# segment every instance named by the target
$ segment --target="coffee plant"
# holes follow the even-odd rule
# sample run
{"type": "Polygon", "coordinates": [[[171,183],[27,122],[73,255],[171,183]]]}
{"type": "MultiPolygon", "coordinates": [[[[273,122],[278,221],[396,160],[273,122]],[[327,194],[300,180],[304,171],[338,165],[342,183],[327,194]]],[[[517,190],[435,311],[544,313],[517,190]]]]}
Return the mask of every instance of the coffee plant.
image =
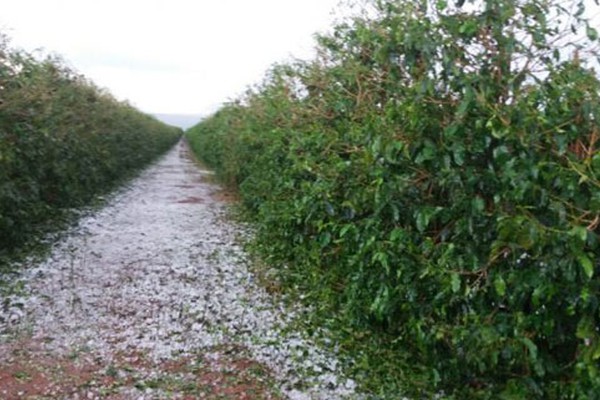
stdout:
{"type": "Polygon", "coordinates": [[[584,2],[533,0],[432,1],[371,0],[365,13],[336,26],[331,34],[319,37],[318,57],[314,61],[275,66],[260,85],[187,132],[199,156],[216,169],[223,182],[237,189],[258,228],[257,243],[270,263],[281,266],[281,276],[287,287],[300,290],[317,311],[324,310],[346,338],[339,339],[362,361],[352,367],[368,388],[384,396],[398,389],[427,398],[439,393],[444,398],[496,398],[591,399],[600,397],[600,151],[600,82],[595,69],[598,32],[584,17],[584,2]]]}
{"type": "Polygon", "coordinates": [[[61,210],[82,205],[98,194],[107,191],[120,179],[151,160],[174,144],[181,133],[179,129],[167,126],[127,104],[116,100],[109,94],[95,86],[84,77],[71,70],[57,56],[40,60],[24,52],[11,49],[6,38],[0,35],[0,256],[7,254],[26,241],[61,210]]]}

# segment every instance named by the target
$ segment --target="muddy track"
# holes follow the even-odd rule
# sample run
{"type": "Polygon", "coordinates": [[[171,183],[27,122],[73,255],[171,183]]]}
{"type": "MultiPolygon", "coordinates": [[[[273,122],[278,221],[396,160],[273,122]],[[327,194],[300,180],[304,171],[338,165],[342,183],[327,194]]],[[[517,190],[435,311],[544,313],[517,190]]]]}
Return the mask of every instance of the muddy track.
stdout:
{"type": "Polygon", "coordinates": [[[0,309],[0,399],[298,399],[322,399],[353,398],[354,383],[340,377],[333,349],[326,351],[314,345],[299,333],[282,333],[299,310],[286,309],[256,284],[238,239],[247,232],[226,219],[226,204],[218,186],[210,183],[210,172],[201,170],[190,158],[186,145],[182,142],[112,199],[106,207],[82,219],[77,227],[56,244],[46,260],[25,266],[22,278],[26,294],[3,299],[0,309]]]}

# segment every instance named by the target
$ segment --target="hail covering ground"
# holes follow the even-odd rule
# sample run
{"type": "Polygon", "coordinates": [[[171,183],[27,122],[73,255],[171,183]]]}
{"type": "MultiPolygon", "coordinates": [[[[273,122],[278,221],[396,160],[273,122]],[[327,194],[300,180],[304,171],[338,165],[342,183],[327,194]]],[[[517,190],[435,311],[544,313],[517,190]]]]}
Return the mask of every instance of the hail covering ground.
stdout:
{"type": "MultiPolygon", "coordinates": [[[[101,210],[83,217],[75,228],[55,244],[46,260],[29,264],[22,275],[26,295],[8,297],[0,309],[0,367],[14,356],[14,343],[37,343],[33,352],[42,352],[58,359],[66,355],[81,354],[104,367],[112,365],[124,354],[142,354],[153,366],[172,359],[187,360],[201,352],[205,359],[215,360],[224,355],[222,349],[237,349],[270,371],[279,396],[295,399],[330,399],[354,397],[354,382],[341,376],[333,348],[325,350],[296,332],[285,328],[303,309],[291,310],[264,291],[248,268],[248,261],[238,237],[250,234],[246,228],[227,220],[227,205],[218,199],[219,188],[207,179],[210,172],[201,170],[190,158],[185,143],[181,143],[119,193],[101,210]]],[[[190,398],[146,385],[122,386],[111,393],[120,399],[190,398]]],[[[101,390],[88,385],[87,393],[79,392],[72,398],[103,398],[101,390]]],[[[140,379],[147,379],[162,372],[150,368],[140,379]]]]}

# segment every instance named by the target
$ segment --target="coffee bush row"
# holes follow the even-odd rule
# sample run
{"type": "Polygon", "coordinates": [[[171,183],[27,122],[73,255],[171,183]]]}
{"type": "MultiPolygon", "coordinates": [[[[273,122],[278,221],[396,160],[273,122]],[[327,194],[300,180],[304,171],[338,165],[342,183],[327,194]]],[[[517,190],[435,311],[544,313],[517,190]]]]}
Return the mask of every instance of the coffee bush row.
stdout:
{"type": "Polygon", "coordinates": [[[348,332],[339,342],[363,361],[353,367],[373,392],[387,393],[373,381],[396,386],[425,399],[441,393],[447,398],[495,398],[594,399],[600,392],[600,83],[595,69],[598,32],[584,17],[583,3],[538,0],[428,1],[368,1],[368,9],[319,38],[318,57],[312,61],[274,67],[263,83],[187,132],[198,154],[215,169],[224,182],[237,190],[259,229],[257,241],[270,265],[280,266],[283,284],[301,291],[314,310],[329,312],[338,332],[348,332]],[[364,343],[377,343],[377,349],[368,349],[364,343]]]}
{"type": "Polygon", "coordinates": [[[0,255],[7,253],[26,241],[61,210],[86,204],[95,196],[112,188],[116,182],[147,163],[172,146],[181,134],[180,130],[166,125],[123,102],[117,101],[111,95],[68,67],[58,57],[49,57],[42,60],[22,51],[12,49],[5,37],[0,37],[0,255]]]}

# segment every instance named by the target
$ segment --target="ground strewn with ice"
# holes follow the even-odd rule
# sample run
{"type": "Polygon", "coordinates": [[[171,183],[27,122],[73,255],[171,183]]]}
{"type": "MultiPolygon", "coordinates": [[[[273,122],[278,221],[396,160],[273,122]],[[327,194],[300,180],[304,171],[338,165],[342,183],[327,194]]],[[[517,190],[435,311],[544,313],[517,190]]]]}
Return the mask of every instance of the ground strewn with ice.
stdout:
{"type": "Polygon", "coordinates": [[[322,350],[299,334],[282,333],[295,313],[286,309],[256,284],[237,239],[244,229],[227,220],[225,204],[218,197],[219,188],[206,179],[210,172],[202,170],[190,159],[186,145],[182,142],[113,198],[104,209],[82,218],[77,227],[56,244],[46,260],[23,269],[26,297],[5,299],[0,304],[0,398],[165,399],[225,398],[240,399],[268,398],[321,399],[354,398],[354,382],[341,377],[333,349],[322,350]]]}

